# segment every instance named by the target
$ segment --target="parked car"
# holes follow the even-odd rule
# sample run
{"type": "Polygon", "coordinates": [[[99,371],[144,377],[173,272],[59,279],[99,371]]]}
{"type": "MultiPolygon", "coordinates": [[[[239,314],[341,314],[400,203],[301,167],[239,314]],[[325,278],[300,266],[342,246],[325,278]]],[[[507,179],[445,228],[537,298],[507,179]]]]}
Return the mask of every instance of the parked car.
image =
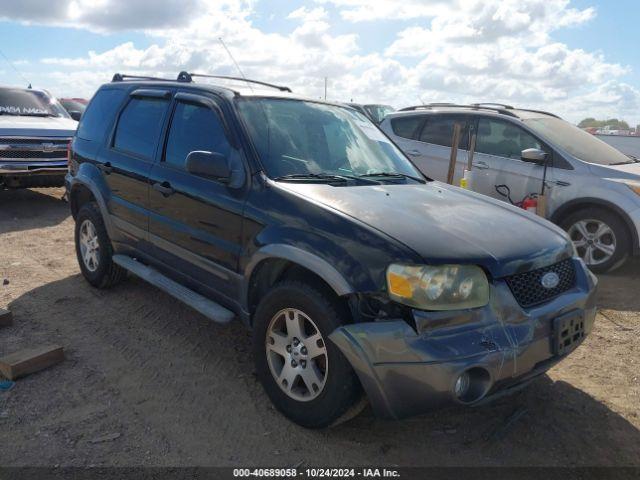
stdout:
{"type": "Polygon", "coordinates": [[[456,169],[456,181],[460,178],[467,163],[467,152],[471,128],[478,134],[473,164],[475,191],[502,200],[509,198],[514,204],[541,192],[543,176],[546,172],[547,218],[568,231],[580,256],[594,272],[603,273],[616,269],[631,255],[639,253],[640,211],[640,164],[638,160],[625,155],[591,135],[550,113],[516,108],[507,105],[483,104],[464,106],[436,104],[404,109],[387,117],[380,126],[428,177],[446,181],[450,158],[453,126],[456,121],[462,125],[462,134],[456,169]]]}
{"type": "Polygon", "coordinates": [[[67,166],[67,147],[78,123],[71,119],[60,103],[45,90],[0,87],[0,188],[51,187],[63,187],[67,166]]]}
{"type": "Polygon", "coordinates": [[[67,112],[74,120],[79,121],[82,114],[86,108],[88,101],[82,98],[60,98],[59,101],[64,108],[67,112]]]}
{"type": "Polygon", "coordinates": [[[395,111],[395,109],[389,105],[375,104],[367,104],[347,103],[350,107],[354,108],[369,118],[373,122],[376,124],[380,124],[386,115],[395,111]]]}
{"type": "Polygon", "coordinates": [[[426,179],[371,121],[351,108],[296,96],[287,88],[251,81],[255,86],[193,83],[198,76],[182,72],[177,81],[133,78],[118,74],[95,94],[83,116],[72,143],[67,188],[75,224],[76,251],[81,272],[91,285],[105,289],[123,280],[129,271],[172,295],[217,323],[237,318],[253,330],[253,356],[258,377],[274,405],[287,417],[305,427],[325,427],[340,418],[365,394],[378,415],[397,419],[448,404],[477,404],[517,390],[564,358],[591,331],[595,316],[596,279],[575,254],[567,233],[545,220],[473,192],[426,179]]]}

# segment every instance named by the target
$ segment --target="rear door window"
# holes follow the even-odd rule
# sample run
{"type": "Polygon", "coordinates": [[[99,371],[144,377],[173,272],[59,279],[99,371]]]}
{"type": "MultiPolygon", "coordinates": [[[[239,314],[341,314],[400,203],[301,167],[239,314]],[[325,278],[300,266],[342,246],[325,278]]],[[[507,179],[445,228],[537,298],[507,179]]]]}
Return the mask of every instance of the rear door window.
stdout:
{"type": "Polygon", "coordinates": [[[174,167],[184,169],[187,155],[193,151],[203,151],[220,153],[227,157],[230,153],[231,146],[226,136],[224,128],[217,113],[208,107],[183,102],[179,102],[176,106],[168,136],[165,157],[166,164],[174,167]]]}
{"type": "Polygon", "coordinates": [[[402,117],[395,118],[391,120],[391,126],[394,134],[400,137],[410,139],[415,139],[418,131],[424,120],[424,116],[415,115],[402,117]]]}
{"type": "Polygon", "coordinates": [[[455,122],[461,123],[462,127],[459,148],[467,150],[468,146],[468,140],[469,134],[467,118],[457,116],[437,115],[429,115],[423,128],[419,135],[418,140],[426,143],[448,147],[452,147],[452,140],[455,122]]]}
{"type": "Polygon", "coordinates": [[[540,149],[544,149],[543,145],[533,136],[520,127],[509,122],[493,119],[483,118],[478,121],[478,127],[476,152],[502,157],[514,159],[521,159],[523,150],[533,148],[540,149]]]}
{"type": "Polygon", "coordinates": [[[129,102],[122,112],[116,129],[113,146],[118,149],[146,159],[152,159],[159,139],[165,114],[169,105],[169,101],[163,98],[147,97],[138,98],[134,97],[129,102]]]}
{"type": "Polygon", "coordinates": [[[110,125],[112,125],[113,118],[127,93],[124,89],[102,89],[98,91],[83,114],[77,130],[77,136],[83,140],[94,141],[102,141],[105,137],[110,125]]]}

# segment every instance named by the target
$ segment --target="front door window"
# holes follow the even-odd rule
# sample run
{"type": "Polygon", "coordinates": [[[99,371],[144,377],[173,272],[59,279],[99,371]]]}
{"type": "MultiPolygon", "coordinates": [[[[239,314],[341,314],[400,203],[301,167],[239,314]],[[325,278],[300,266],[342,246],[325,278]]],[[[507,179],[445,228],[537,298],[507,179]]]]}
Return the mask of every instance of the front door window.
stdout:
{"type": "Polygon", "coordinates": [[[516,159],[521,159],[521,152],[526,149],[534,148],[539,149],[543,149],[541,143],[533,136],[518,126],[507,122],[491,119],[480,119],[478,126],[476,152],[507,158],[516,159]]]}

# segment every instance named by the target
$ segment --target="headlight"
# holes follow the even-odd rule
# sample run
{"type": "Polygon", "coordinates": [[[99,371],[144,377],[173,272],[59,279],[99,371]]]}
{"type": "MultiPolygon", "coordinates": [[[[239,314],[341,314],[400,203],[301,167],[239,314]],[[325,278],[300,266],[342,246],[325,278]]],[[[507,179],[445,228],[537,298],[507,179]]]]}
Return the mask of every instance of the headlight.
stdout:
{"type": "Polygon", "coordinates": [[[625,181],[625,185],[630,188],[633,192],[639,195],[640,195],[640,183],[637,183],[633,182],[627,183],[625,181]]]}
{"type": "Polygon", "coordinates": [[[485,306],[489,301],[489,285],[486,275],[480,267],[463,265],[421,266],[413,266],[397,264],[391,264],[387,270],[387,283],[389,294],[392,300],[416,308],[426,310],[453,310],[475,308],[485,306]]]}

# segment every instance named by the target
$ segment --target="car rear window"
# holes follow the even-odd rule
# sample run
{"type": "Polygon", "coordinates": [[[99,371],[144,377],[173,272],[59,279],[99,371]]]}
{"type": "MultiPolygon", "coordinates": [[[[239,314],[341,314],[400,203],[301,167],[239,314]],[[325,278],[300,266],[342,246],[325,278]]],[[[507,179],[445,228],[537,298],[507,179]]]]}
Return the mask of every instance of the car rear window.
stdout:
{"type": "Polygon", "coordinates": [[[104,139],[108,127],[112,120],[126,93],[123,89],[102,89],[97,92],[84,113],[81,119],[77,132],[77,136],[82,139],[92,141],[100,141],[104,139]]]}
{"type": "Polygon", "coordinates": [[[467,121],[463,118],[452,116],[444,116],[432,115],[428,117],[425,125],[420,133],[419,140],[426,143],[448,147],[452,146],[453,129],[456,122],[461,123],[463,127],[460,140],[459,148],[464,149],[468,149],[468,139],[469,135],[467,121]]]}
{"type": "Polygon", "coordinates": [[[394,134],[400,137],[411,139],[414,139],[417,131],[423,120],[423,116],[417,116],[416,115],[403,117],[395,118],[391,120],[391,126],[394,134]]]}
{"type": "Polygon", "coordinates": [[[222,124],[217,114],[209,108],[186,103],[178,103],[175,110],[168,137],[165,158],[166,163],[178,168],[184,168],[187,155],[193,151],[205,151],[219,153],[228,156],[231,149],[222,124]]]}
{"type": "Polygon", "coordinates": [[[169,104],[168,100],[160,98],[132,98],[121,114],[116,131],[114,141],[114,148],[148,159],[153,157],[159,138],[165,113],[169,104]]]}

